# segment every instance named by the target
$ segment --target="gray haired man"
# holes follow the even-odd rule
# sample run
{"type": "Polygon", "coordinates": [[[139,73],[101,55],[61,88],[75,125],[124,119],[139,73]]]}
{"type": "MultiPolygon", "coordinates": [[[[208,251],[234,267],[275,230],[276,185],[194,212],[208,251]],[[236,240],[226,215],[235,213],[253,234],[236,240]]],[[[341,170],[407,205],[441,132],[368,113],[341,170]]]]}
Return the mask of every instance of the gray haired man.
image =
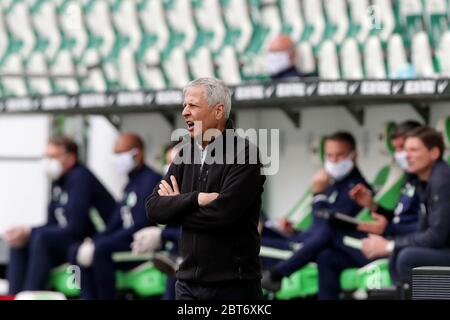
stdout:
{"type": "Polygon", "coordinates": [[[259,234],[257,229],[261,204],[261,196],[265,179],[261,172],[261,164],[258,157],[252,162],[250,149],[255,148],[249,141],[238,136],[227,134],[233,130],[229,117],[231,106],[230,91],[222,81],[212,78],[200,78],[189,83],[184,89],[183,115],[189,135],[185,142],[189,147],[183,147],[179,153],[190,153],[194,158],[180,154],[179,161],[174,160],[167,174],[146,201],[147,216],[151,222],[163,224],[177,223],[182,226],[180,245],[181,263],[177,271],[176,298],[182,300],[261,299],[259,252],[260,246],[259,234]]]}

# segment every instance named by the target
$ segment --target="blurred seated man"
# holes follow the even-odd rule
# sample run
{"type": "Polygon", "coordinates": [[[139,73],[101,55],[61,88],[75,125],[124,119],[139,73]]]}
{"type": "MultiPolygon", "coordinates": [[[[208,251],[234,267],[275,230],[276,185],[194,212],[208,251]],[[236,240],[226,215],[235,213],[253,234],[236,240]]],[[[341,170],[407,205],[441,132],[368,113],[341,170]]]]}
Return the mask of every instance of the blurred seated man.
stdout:
{"type": "MultiPolygon", "coordinates": [[[[308,263],[315,261],[321,251],[329,247],[334,239],[338,237],[338,231],[342,233],[353,230],[347,224],[333,219],[329,219],[329,215],[340,213],[349,217],[355,217],[362,207],[350,198],[349,191],[356,185],[360,183],[369,186],[360,172],[356,164],[356,143],[354,138],[349,132],[337,132],[325,138],[325,167],[314,175],[312,184],[313,200],[313,223],[306,232],[295,234],[284,241],[272,242],[273,247],[289,250],[296,249],[293,255],[288,259],[277,263],[273,266],[269,267],[270,271],[263,272],[262,287],[272,291],[278,291],[281,287],[281,279],[290,275],[308,263]]],[[[266,245],[263,237],[262,245],[266,245]]]]}
{"type": "Polygon", "coordinates": [[[450,266],[450,167],[442,159],[444,151],[444,143],[442,134],[430,127],[419,127],[408,134],[405,143],[405,149],[407,153],[408,172],[414,176],[414,185],[421,201],[421,211],[419,215],[419,230],[405,235],[399,235],[390,240],[378,235],[371,235],[363,241],[363,252],[370,259],[379,257],[390,256],[390,266],[391,276],[396,284],[410,284],[412,279],[412,269],[421,266],[450,266]]]}
{"type": "Polygon", "coordinates": [[[267,70],[272,80],[291,78],[298,78],[310,76],[316,76],[316,74],[303,74],[298,71],[296,67],[296,58],[297,54],[295,44],[288,35],[280,34],[271,39],[268,44],[266,56],[266,64],[267,70]]]}
{"type": "Polygon", "coordinates": [[[42,290],[46,288],[51,268],[67,261],[68,248],[73,244],[96,232],[90,218],[90,208],[95,208],[106,222],[115,205],[115,201],[111,195],[92,173],[78,161],[78,146],[73,140],[67,137],[53,137],[48,143],[44,157],[44,162],[46,174],[52,181],[50,203],[48,209],[48,222],[43,226],[38,227],[24,226],[17,226],[10,229],[5,233],[4,238],[11,247],[10,254],[10,260],[7,271],[10,294],[15,294],[23,290],[42,290]]]}
{"type": "Polygon", "coordinates": [[[118,137],[114,149],[114,158],[118,172],[128,176],[128,182],[125,187],[122,199],[113,210],[113,215],[104,232],[98,234],[91,238],[87,238],[81,243],[74,244],[70,249],[70,261],[74,264],[78,264],[81,268],[81,298],[86,299],[114,299],[116,294],[115,285],[115,268],[129,268],[131,264],[120,266],[116,266],[112,259],[112,253],[119,251],[128,251],[132,242],[134,233],[148,224],[145,213],[145,199],[153,190],[161,180],[161,176],[144,164],[144,144],[141,138],[133,133],[123,133],[118,137]]]}
{"type": "MultiPolygon", "coordinates": [[[[373,199],[372,192],[362,184],[358,184],[350,191],[350,195],[358,204],[371,210],[373,221],[359,223],[357,229],[361,232],[352,234],[352,237],[363,239],[367,237],[367,233],[382,235],[389,238],[410,233],[418,230],[418,216],[420,209],[420,200],[413,183],[413,176],[407,174],[401,193],[399,201],[394,211],[388,210],[377,204],[373,199]]],[[[359,268],[372,261],[364,256],[363,252],[358,248],[347,246],[337,246],[333,245],[319,254],[317,261],[319,276],[319,299],[338,299],[340,291],[340,275],[343,270],[347,268],[359,268]]],[[[392,143],[395,149],[394,157],[397,163],[403,170],[407,170],[406,152],[404,149],[404,144],[408,133],[416,128],[420,127],[420,123],[413,121],[405,121],[395,127],[390,137],[392,143]]]]}
{"type": "MultiPolygon", "coordinates": [[[[154,252],[160,249],[167,248],[170,255],[169,257],[156,253],[153,258],[155,267],[169,276],[166,282],[166,289],[163,298],[165,300],[175,300],[175,284],[176,280],[175,276],[176,264],[176,259],[178,256],[178,242],[180,237],[181,229],[179,225],[172,224],[164,227],[156,226],[152,226],[144,228],[136,232],[133,236],[134,239],[132,245],[133,252],[138,254],[141,253],[154,252]]],[[[176,145],[180,142],[176,141],[169,144],[165,147],[164,154],[165,158],[164,173],[166,175],[177,153],[176,145]]]]}

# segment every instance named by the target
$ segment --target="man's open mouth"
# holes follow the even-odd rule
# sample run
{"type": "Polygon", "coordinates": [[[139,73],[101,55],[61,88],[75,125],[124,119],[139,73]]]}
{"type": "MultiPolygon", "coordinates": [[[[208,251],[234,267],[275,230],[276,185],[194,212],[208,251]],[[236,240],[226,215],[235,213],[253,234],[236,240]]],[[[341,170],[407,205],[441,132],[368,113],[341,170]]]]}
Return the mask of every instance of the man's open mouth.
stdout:
{"type": "Polygon", "coordinates": [[[194,128],[194,122],[192,121],[186,121],[187,127],[189,131],[192,131],[194,128]]]}

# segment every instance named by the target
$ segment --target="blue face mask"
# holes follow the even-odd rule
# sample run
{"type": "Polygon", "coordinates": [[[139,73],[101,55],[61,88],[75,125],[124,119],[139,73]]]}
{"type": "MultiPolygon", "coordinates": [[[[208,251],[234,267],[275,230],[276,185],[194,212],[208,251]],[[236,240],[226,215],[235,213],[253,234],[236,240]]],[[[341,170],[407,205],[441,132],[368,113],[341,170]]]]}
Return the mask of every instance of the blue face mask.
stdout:
{"type": "Polygon", "coordinates": [[[353,154],[351,154],[345,159],[341,160],[337,162],[332,162],[328,160],[325,161],[325,171],[335,180],[340,180],[344,177],[348,175],[351,171],[353,169],[354,165],[352,158],[353,158],[353,154]]]}

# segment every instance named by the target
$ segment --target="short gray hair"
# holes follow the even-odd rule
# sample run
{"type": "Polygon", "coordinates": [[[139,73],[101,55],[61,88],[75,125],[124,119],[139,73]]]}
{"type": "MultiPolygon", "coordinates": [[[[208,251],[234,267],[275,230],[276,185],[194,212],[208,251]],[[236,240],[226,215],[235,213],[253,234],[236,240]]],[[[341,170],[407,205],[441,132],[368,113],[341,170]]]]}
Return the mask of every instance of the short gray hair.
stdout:
{"type": "Polygon", "coordinates": [[[205,97],[208,103],[208,106],[213,106],[222,103],[224,106],[226,119],[228,119],[230,114],[231,108],[231,96],[229,88],[225,84],[224,82],[215,78],[209,78],[205,77],[196,79],[188,83],[183,89],[183,97],[185,96],[186,92],[189,88],[196,87],[203,87],[205,90],[205,97]]]}

